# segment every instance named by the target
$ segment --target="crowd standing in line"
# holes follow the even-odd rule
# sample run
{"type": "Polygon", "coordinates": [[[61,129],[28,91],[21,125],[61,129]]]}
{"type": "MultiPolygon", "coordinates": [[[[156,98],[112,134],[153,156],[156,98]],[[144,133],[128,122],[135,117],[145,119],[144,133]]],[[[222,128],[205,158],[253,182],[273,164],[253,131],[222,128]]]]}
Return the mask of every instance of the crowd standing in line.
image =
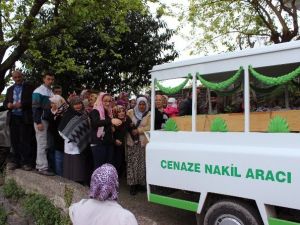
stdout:
{"type": "MultiPolygon", "coordinates": [[[[137,99],[130,99],[127,93],[123,92],[116,98],[107,93],[93,90],[84,90],[78,95],[74,92],[69,94],[66,99],[62,95],[63,91],[61,86],[54,85],[54,75],[50,72],[44,73],[41,85],[35,89],[25,81],[21,71],[14,71],[11,76],[15,83],[8,90],[3,106],[8,110],[12,149],[12,158],[8,164],[8,169],[12,170],[19,168],[26,170],[31,170],[35,168],[38,173],[46,176],[58,175],[82,184],[88,185],[92,172],[103,165],[108,163],[115,167],[119,176],[126,176],[127,183],[130,187],[130,194],[133,195],[146,190],[146,179],[145,148],[148,141],[145,134],[150,128],[150,107],[149,96],[143,95],[138,95],[137,99]]],[[[175,98],[170,98],[158,94],[155,98],[155,129],[163,129],[167,118],[179,115],[175,98]]]]}

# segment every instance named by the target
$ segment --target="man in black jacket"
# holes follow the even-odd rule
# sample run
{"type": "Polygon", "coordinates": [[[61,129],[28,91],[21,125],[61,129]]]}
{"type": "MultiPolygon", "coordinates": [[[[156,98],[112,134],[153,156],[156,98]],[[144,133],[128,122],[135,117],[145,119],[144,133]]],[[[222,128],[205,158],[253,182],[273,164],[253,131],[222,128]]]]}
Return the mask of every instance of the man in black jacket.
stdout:
{"type": "Polygon", "coordinates": [[[32,142],[34,134],[33,131],[32,108],[32,97],[33,87],[29,84],[24,82],[22,72],[17,70],[12,73],[12,78],[15,82],[14,85],[8,88],[5,100],[3,106],[10,111],[8,111],[8,118],[10,130],[11,141],[11,145],[13,149],[12,161],[9,165],[8,168],[12,170],[17,168],[21,166],[25,170],[30,170],[33,168],[31,166],[33,158],[33,153],[32,142]]]}

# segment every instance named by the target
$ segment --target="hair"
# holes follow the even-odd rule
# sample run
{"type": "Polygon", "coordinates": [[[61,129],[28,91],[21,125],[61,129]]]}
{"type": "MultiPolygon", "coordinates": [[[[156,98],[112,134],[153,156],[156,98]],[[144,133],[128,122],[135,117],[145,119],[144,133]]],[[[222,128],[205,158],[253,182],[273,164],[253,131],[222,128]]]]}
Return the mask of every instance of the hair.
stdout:
{"type": "Polygon", "coordinates": [[[20,70],[14,70],[13,72],[12,70],[11,76],[13,73],[17,73],[23,76],[24,75],[22,71],[20,70]]]}
{"type": "Polygon", "coordinates": [[[44,71],[43,73],[43,77],[44,79],[47,75],[48,76],[54,77],[54,72],[52,71],[44,71]]]}
{"type": "Polygon", "coordinates": [[[53,86],[52,90],[58,89],[62,89],[62,86],[58,85],[54,85],[56,86],[53,86]]]}

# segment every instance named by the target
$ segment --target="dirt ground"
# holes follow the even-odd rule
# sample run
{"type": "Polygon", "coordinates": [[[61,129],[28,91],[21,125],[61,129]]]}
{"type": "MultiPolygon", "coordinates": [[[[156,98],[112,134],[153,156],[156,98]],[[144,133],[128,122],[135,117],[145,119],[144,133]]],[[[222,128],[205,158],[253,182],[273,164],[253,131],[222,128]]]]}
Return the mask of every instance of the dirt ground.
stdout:
{"type": "MultiPolygon", "coordinates": [[[[144,224],[139,225],[154,224],[161,225],[196,225],[196,220],[195,213],[188,211],[183,210],[161,205],[151,203],[147,201],[147,197],[146,193],[139,193],[133,197],[129,193],[129,187],[125,184],[125,180],[121,180],[119,200],[122,206],[126,208],[132,212],[138,217],[142,217],[142,222],[144,218],[144,224]]],[[[138,219],[141,221],[141,218],[138,219]]]]}

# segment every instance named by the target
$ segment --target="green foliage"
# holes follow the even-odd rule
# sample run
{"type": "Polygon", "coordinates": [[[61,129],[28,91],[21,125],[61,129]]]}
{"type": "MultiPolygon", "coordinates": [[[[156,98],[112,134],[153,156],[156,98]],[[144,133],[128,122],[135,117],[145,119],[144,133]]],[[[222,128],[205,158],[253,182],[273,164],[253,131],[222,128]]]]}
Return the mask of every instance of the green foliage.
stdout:
{"type": "Polygon", "coordinates": [[[166,122],[164,128],[165,131],[174,131],[174,132],[178,131],[178,128],[176,123],[173,119],[169,118],[166,122]]]}
{"type": "Polygon", "coordinates": [[[198,53],[208,53],[212,51],[232,51],[236,49],[241,49],[250,47],[254,47],[255,43],[262,44],[287,42],[298,36],[298,19],[297,10],[290,7],[296,3],[293,1],[248,0],[219,0],[215,1],[207,0],[188,0],[189,4],[187,7],[179,2],[173,5],[172,11],[175,17],[180,19],[180,27],[186,27],[187,22],[193,27],[189,35],[185,34],[194,44],[191,54],[198,53]]]}
{"type": "Polygon", "coordinates": [[[291,81],[296,77],[300,75],[300,66],[298,67],[293,71],[285,75],[278,76],[274,77],[264,76],[266,75],[261,74],[254,69],[253,70],[252,66],[249,66],[249,70],[253,76],[261,82],[267,85],[281,85],[291,81]]]}
{"type": "Polygon", "coordinates": [[[223,90],[227,88],[233,84],[239,79],[241,74],[243,70],[243,67],[240,67],[240,68],[233,76],[226,80],[221,82],[216,83],[210,82],[206,80],[201,76],[197,72],[197,77],[200,82],[206,87],[210,89],[215,91],[219,91],[223,90]]]}
{"type": "Polygon", "coordinates": [[[4,101],[5,99],[5,95],[1,95],[0,93],[0,103],[4,101]]]}
{"type": "Polygon", "coordinates": [[[190,73],[189,76],[180,84],[175,87],[165,87],[162,85],[161,85],[159,81],[155,80],[156,87],[161,91],[166,94],[169,95],[175,94],[181,91],[186,85],[191,78],[192,80],[192,77],[190,73]]]}
{"type": "MultiPolygon", "coordinates": [[[[4,197],[16,200],[20,200],[23,208],[26,214],[33,217],[36,225],[71,225],[71,221],[67,215],[62,215],[60,210],[53,205],[46,197],[38,194],[30,194],[26,195],[24,191],[18,186],[14,180],[10,179],[4,184],[3,189],[4,197]]],[[[0,208],[0,224],[5,215],[0,208]]]]}
{"type": "Polygon", "coordinates": [[[275,116],[269,123],[268,128],[268,132],[271,133],[286,133],[290,132],[289,126],[286,120],[283,118],[279,116],[275,116]]]}
{"type": "Polygon", "coordinates": [[[6,198],[10,198],[15,200],[19,200],[21,198],[25,196],[25,191],[20,187],[19,187],[13,179],[9,179],[3,186],[3,191],[4,195],[6,198]]]}
{"type": "Polygon", "coordinates": [[[66,184],[65,186],[64,195],[64,199],[66,206],[66,207],[70,207],[71,204],[73,199],[74,190],[71,188],[69,188],[66,184]]]}
{"type": "Polygon", "coordinates": [[[39,60],[47,61],[49,54],[45,57],[36,47],[40,41],[49,41],[49,51],[54,54],[57,61],[55,65],[57,70],[67,70],[80,72],[81,65],[76,65],[73,57],[62,51],[55,53],[52,48],[57,46],[59,42],[64,48],[69,48],[74,45],[74,40],[72,34],[80,31],[84,23],[91,21],[95,22],[95,28],[94,32],[109,46],[120,40],[120,35],[129,30],[126,20],[128,12],[133,11],[137,11],[141,12],[145,11],[145,2],[141,0],[101,0],[97,1],[91,0],[48,1],[43,1],[33,0],[25,1],[9,0],[0,2],[0,15],[1,19],[0,32],[0,91],[3,90],[6,84],[5,77],[5,73],[13,67],[16,61],[18,61],[24,52],[29,52],[39,60]],[[106,32],[106,25],[109,22],[115,31],[111,33],[106,32]],[[54,41],[56,44],[52,45],[54,41]]]}
{"type": "Polygon", "coordinates": [[[6,225],[7,215],[7,214],[3,206],[0,206],[0,225],[6,225]]]}
{"type": "Polygon", "coordinates": [[[40,82],[39,75],[46,69],[51,69],[56,75],[56,82],[63,86],[64,92],[82,89],[83,84],[88,88],[117,93],[121,91],[130,91],[137,93],[144,87],[150,84],[150,76],[149,71],[155,65],[170,61],[177,57],[177,53],[174,49],[174,44],[168,42],[174,32],[166,27],[166,24],[159,18],[155,18],[148,12],[131,11],[126,13],[125,21],[128,29],[120,29],[110,20],[104,21],[100,30],[98,21],[88,20],[82,24],[81,28],[73,32],[66,32],[57,37],[47,38],[35,44],[32,48],[39,52],[43,56],[39,59],[29,50],[21,60],[26,69],[31,81],[40,82]]]}
{"type": "Polygon", "coordinates": [[[212,122],[210,129],[213,132],[227,132],[228,130],[226,121],[222,118],[220,117],[216,117],[212,122]]]}
{"type": "Polygon", "coordinates": [[[62,217],[59,209],[55,208],[55,206],[44,196],[36,194],[30,194],[25,197],[25,198],[23,202],[23,207],[26,214],[31,216],[35,219],[35,224],[40,225],[57,225],[61,224],[62,217]]]}

